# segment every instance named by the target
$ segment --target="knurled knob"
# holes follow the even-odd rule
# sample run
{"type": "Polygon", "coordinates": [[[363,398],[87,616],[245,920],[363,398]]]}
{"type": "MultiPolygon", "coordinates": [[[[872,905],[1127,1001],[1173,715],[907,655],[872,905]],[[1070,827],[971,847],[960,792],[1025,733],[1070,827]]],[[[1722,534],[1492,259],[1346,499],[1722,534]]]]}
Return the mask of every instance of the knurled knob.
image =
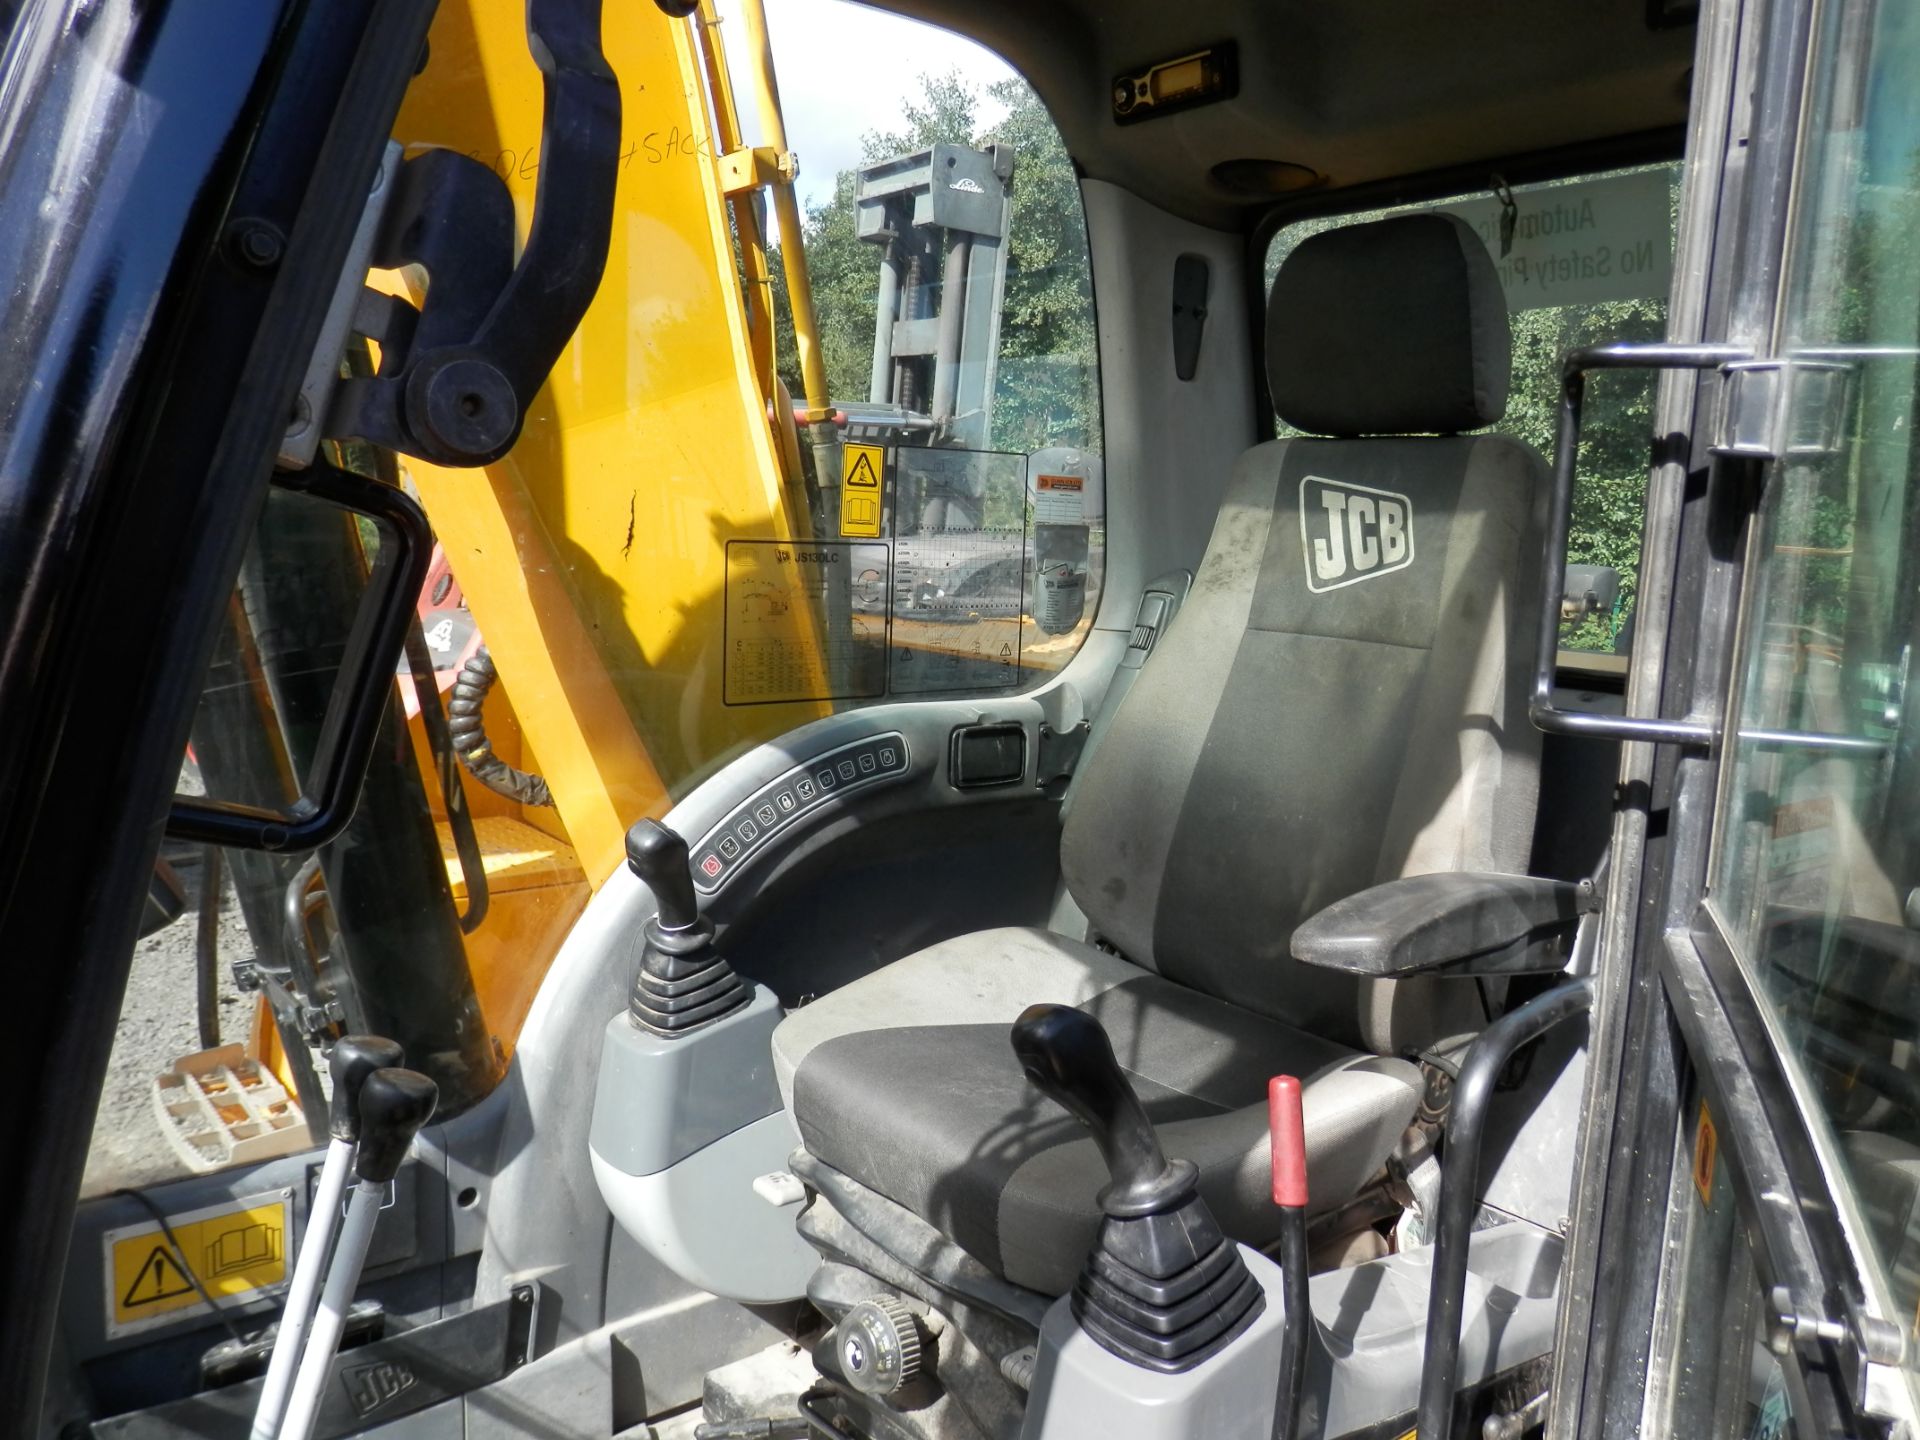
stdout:
{"type": "Polygon", "coordinates": [[[836,1342],[841,1368],[851,1386],[863,1393],[879,1396],[893,1394],[920,1376],[924,1360],[924,1347],[920,1323],[909,1307],[895,1297],[881,1296],[858,1303],[850,1309],[838,1326],[836,1342]]]}

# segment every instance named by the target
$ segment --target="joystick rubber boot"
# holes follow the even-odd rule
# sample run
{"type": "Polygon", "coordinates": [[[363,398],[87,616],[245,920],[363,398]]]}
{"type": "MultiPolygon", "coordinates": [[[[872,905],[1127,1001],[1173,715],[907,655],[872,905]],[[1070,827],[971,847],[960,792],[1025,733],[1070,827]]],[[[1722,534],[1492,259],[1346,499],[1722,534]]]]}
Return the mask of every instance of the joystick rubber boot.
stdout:
{"type": "Polygon", "coordinates": [[[635,1025],[664,1038],[674,1038],[737,1009],[749,1001],[750,990],[713,945],[714,924],[699,912],[686,840],[654,819],[642,819],[629,830],[626,841],[629,866],[655,895],[659,909],[643,926],[644,949],[629,1001],[629,1014],[635,1025]]]}
{"type": "Polygon", "coordinates": [[[1145,1109],[1119,1066],[1105,1031],[1093,1017],[1071,1007],[1038,1004],[1025,1011],[1012,1029],[1012,1046],[1030,1082],[1088,1126],[1112,1177],[1097,1197],[1104,1215],[1096,1243],[1072,1292],[1072,1312],[1084,1331],[1110,1353],[1146,1368],[1173,1374],[1191,1369],[1232,1344],[1265,1308],[1265,1297],[1233,1242],[1224,1235],[1198,1191],[1198,1170],[1187,1160],[1167,1160],[1145,1109]]]}

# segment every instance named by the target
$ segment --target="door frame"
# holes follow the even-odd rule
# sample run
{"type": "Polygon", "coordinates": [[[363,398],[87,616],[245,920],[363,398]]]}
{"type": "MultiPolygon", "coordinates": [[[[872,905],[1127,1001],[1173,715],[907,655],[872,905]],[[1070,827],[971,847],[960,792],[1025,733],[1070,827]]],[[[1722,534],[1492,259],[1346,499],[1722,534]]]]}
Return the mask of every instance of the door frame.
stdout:
{"type": "Polygon", "coordinates": [[[26,1101],[0,1110],[0,1148],[9,1182],[0,1186],[0,1440],[38,1435],[76,1199],[147,887],[214,636],[266,491],[291,395],[311,356],[360,214],[337,196],[364,192],[419,54],[434,0],[273,0],[237,24],[224,8],[103,1],[69,34],[70,6],[29,7],[7,38],[0,122],[19,137],[19,162],[0,173],[0,227],[12,240],[0,270],[57,258],[59,280],[9,285],[8,365],[0,374],[0,582],[0,829],[0,955],[10,958],[1,1074],[26,1101]],[[49,189],[39,160],[49,156],[103,183],[49,189]],[[277,238],[270,257],[238,247],[240,223],[277,238]],[[103,686],[96,653],[105,634],[123,661],[103,686]]]}
{"type": "MultiPolygon", "coordinates": [[[[1548,1426],[1556,1440],[1640,1435],[1677,1364],[1664,1302],[1677,1275],[1678,1246],[1647,1244],[1691,1198],[1690,1119],[1680,1108],[1693,1079],[1718,1122],[1719,1145],[1772,1323],[1840,1317],[1843,1331],[1782,1342],[1792,1412],[1817,1433],[1869,1433],[1872,1366],[1892,1342],[1869,1318],[1863,1273],[1840,1220],[1839,1179],[1829,1172],[1777,1047],[1768,1008],[1703,903],[1723,783],[1720,743],[1708,750],[1625,744],[1615,836],[1616,878],[1599,972],[1600,992],[1548,1426]]],[[[1797,168],[1804,140],[1814,25],[1825,0],[1705,0],[1700,21],[1695,110],[1690,134],[1670,339],[1738,343],[1758,355],[1776,353],[1797,168]],[[1679,328],[1697,310],[1699,331],[1679,328]]],[[[1669,372],[1657,411],[1656,451],[1644,565],[1675,559],[1664,634],[1641,629],[1628,712],[1705,719],[1720,728],[1737,710],[1744,589],[1768,462],[1709,451],[1722,381],[1669,372]],[[1680,461],[1681,500],[1663,510],[1662,444],[1680,461]]]]}

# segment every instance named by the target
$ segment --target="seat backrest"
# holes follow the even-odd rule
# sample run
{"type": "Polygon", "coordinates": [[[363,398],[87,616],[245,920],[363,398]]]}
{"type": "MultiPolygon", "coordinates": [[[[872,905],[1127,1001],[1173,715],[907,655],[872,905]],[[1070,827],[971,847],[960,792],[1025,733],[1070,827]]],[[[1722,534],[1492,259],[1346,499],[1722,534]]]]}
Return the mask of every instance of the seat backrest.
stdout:
{"type": "Polygon", "coordinates": [[[1061,861],[1070,890],[1099,932],[1131,958],[1189,987],[1383,1054],[1477,1027],[1477,995],[1457,982],[1363,982],[1298,964],[1287,949],[1293,928],[1325,905],[1388,878],[1460,869],[1523,871],[1532,837],[1539,739],[1525,712],[1547,486],[1540,458],[1507,436],[1457,434],[1496,422],[1505,409],[1511,355],[1506,307],[1492,263],[1474,232],[1451,215],[1423,214],[1333,230],[1303,241],[1281,267],[1268,306],[1267,367],[1274,408],[1289,425],[1325,437],[1263,443],[1239,460],[1191,595],[1088,755],[1067,811],[1061,861]]]}

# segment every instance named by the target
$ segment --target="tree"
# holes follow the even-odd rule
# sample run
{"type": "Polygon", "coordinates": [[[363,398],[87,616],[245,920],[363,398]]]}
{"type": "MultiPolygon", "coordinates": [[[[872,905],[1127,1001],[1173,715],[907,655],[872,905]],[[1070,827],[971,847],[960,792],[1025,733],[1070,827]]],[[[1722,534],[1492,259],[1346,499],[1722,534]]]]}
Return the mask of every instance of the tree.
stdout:
{"type": "MultiPolygon", "coordinates": [[[[1620,596],[1611,614],[1589,617],[1563,630],[1563,644],[1576,649],[1611,650],[1636,601],[1657,377],[1650,371],[1601,374],[1589,382],[1583,418],[1581,447],[1568,534],[1568,558],[1571,563],[1609,566],[1620,574],[1620,596]]],[[[1496,428],[1550,457],[1555,441],[1561,356],[1573,348],[1606,341],[1641,342],[1661,339],[1665,333],[1665,298],[1647,298],[1525,310],[1512,316],[1513,352],[1512,381],[1506,413],[1496,428]]]]}
{"type": "Polygon", "coordinates": [[[1002,320],[995,426],[996,443],[1012,449],[1032,449],[1055,443],[1097,448],[1099,433],[1096,335],[1085,227],[1076,171],[1054,124],[1032,89],[1014,77],[993,86],[990,93],[1009,108],[1004,119],[980,140],[1011,144],[1015,150],[1007,288],[1002,320]]]}

